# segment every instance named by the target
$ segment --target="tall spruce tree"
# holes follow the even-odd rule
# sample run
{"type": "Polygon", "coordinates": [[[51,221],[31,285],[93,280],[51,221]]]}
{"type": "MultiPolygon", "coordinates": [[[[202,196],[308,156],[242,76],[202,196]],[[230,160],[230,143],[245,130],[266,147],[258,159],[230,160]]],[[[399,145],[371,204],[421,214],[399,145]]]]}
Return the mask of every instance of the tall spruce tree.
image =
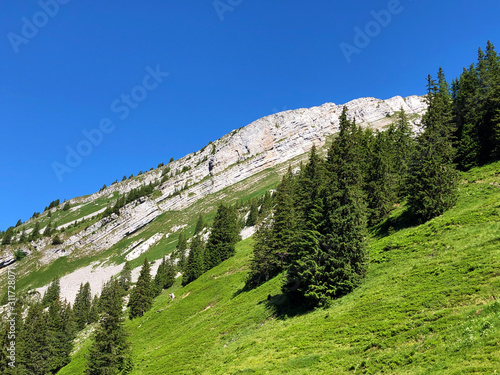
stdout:
{"type": "Polygon", "coordinates": [[[296,199],[301,213],[294,240],[290,250],[286,275],[286,280],[283,286],[283,290],[295,303],[304,302],[312,306],[321,304],[323,297],[322,292],[318,292],[318,275],[322,270],[321,258],[323,235],[322,230],[324,226],[324,201],[325,175],[323,162],[318,155],[314,146],[310,153],[308,162],[299,175],[296,199]]]}
{"type": "Polygon", "coordinates": [[[84,284],[82,283],[76,296],[73,309],[75,318],[75,322],[77,330],[82,330],[85,326],[89,320],[89,316],[92,300],[90,286],[88,282],[84,284]]]}
{"type": "Polygon", "coordinates": [[[176,272],[175,267],[170,258],[163,257],[161,264],[159,266],[153,282],[154,286],[155,296],[157,296],[161,293],[163,289],[168,289],[174,284],[176,272]]]}
{"type": "Polygon", "coordinates": [[[498,129],[499,125],[498,120],[498,114],[500,110],[500,101],[499,97],[500,91],[500,59],[494,48],[492,43],[488,41],[485,53],[479,48],[477,68],[479,83],[476,98],[479,108],[481,119],[478,130],[480,145],[480,162],[485,163],[497,159],[500,155],[497,155],[499,146],[497,141],[498,129]]]}
{"type": "Polygon", "coordinates": [[[246,282],[246,288],[253,288],[269,280],[280,272],[281,270],[278,259],[275,252],[273,233],[273,228],[269,220],[265,220],[254,235],[254,245],[253,256],[250,262],[249,268],[250,268],[246,282]]]}
{"type": "Polygon", "coordinates": [[[301,296],[310,306],[319,306],[327,304],[332,298],[336,298],[350,292],[354,287],[358,285],[365,272],[365,229],[366,225],[364,195],[362,189],[364,181],[363,170],[363,134],[353,121],[347,120],[347,108],[344,107],[340,120],[340,127],[338,135],[334,140],[328,154],[327,163],[328,182],[322,194],[323,200],[322,221],[315,226],[300,240],[309,246],[309,251],[302,245],[303,254],[296,263],[297,272],[299,276],[295,294],[301,296]]]}
{"type": "Polygon", "coordinates": [[[476,96],[479,86],[479,81],[476,69],[472,63],[469,69],[464,68],[459,80],[455,80],[452,86],[453,112],[454,120],[457,128],[456,132],[457,142],[456,146],[457,150],[456,159],[458,165],[462,170],[466,170],[478,165],[480,161],[480,148],[479,125],[481,121],[480,114],[478,110],[480,106],[476,101],[476,96]]]}
{"type": "Polygon", "coordinates": [[[417,150],[408,180],[408,210],[420,224],[441,214],[452,206],[456,200],[458,176],[453,162],[454,158],[454,150],[452,146],[452,136],[454,132],[454,125],[451,120],[451,99],[448,85],[444,76],[444,73],[440,67],[437,84],[429,75],[427,96],[428,110],[423,119],[424,132],[418,138],[417,150]]]}
{"type": "Polygon", "coordinates": [[[388,134],[393,144],[392,151],[392,160],[393,166],[391,168],[396,185],[396,197],[399,201],[406,196],[406,180],[409,173],[411,163],[414,157],[416,146],[416,142],[413,131],[405,111],[402,107],[399,112],[394,126],[391,126],[388,134]]]}
{"type": "Polygon", "coordinates": [[[0,373],[7,375],[22,375],[26,374],[25,364],[26,360],[25,340],[26,334],[23,329],[24,325],[23,317],[23,303],[18,299],[15,301],[9,302],[9,307],[11,307],[11,302],[14,306],[13,314],[7,316],[7,321],[3,319],[0,322],[0,373]],[[12,322],[15,332],[15,354],[12,350],[11,342],[14,337],[11,328],[12,322]]]}
{"type": "Polygon", "coordinates": [[[60,295],[60,280],[57,278],[52,281],[52,282],[47,289],[41,302],[43,307],[47,307],[48,306],[54,301],[59,299],[60,295]]]}
{"type": "Polygon", "coordinates": [[[126,261],[120,273],[120,275],[118,279],[119,283],[119,284],[124,292],[125,293],[127,293],[130,288],[131,282],[131,267],[129,261],[126,261]]]}
{"type": "Polygon", "coordinates": [[[30,306],[24,325],[22,339],[24,342],[26,354],[23,365],[24,365],[27,374],[34,375],[45,375],[51,371],[49,359],[52,353],[50,344],[48,327],[47,322],[47,316],[44,312],[42,305],[39,302],[30,306]]]}
{"type": "Polygon", "coordinates": [[[205,226],[204,219],[203,221],[203,216],[200,214],[198,217],[195,228],[194,235],[201,233],[205,226]]]}
{"type": "Polygon", "coordinates": [[[297,199],[297,178],[293,173],[290,166],[287,172],[282,178],[281,182],[277,188],[275,200],[275,208],[273,216],[273,225],[271,238],[273,238],[273,253],[279,268],[282,270],[287,267],[291,259],[292,249],[295,242],[300,221],[299,216],[300,213],[296,203],[297,199]]]}
{"type": "Polygon", "coordinates": [[[370,167],[367,172],[368,176],[366,186],[368,212],[370,225],[376,225],[387,217],[397,199],[398,188],[395,170],[394,151],[394,146],[393,139],[395,130],[391,127],[390,129],[384,132],[377,132],[373,140],[373,151],[369,162],[370,167]]]}
{"type": "MultiPolygon", "coordinates": [[[[100,306],[100,299],[98,295],[96,293],[93,298],[91,303],[91,307],[89,311],[88,321],[88,325],[96,322],[99,320],[100,306]]],[[[118,279],[118,284],[119,284],[121,288],[122,286],[118,279]]]]}
{"type": "Polygon", "coordinates": [[[195,280],[203,274],[205,268],[204,261],[204,243],[201,237],[201,233],[199,232],[192,237],[189,255],[188,254],[185,270],[182,281],[182,285],[186,285],[195,280]]]}
{"type": "Polygon", "coordinates": [[[266,191],[265,195],[261,198],[260,206],[259,211],[259,219],[261,220],[266,218],[273,207],[273,197],[269,191],[266,191]]]}
{"type": "Polygon", "coordinates": [[[150,265],[146,257],[143,264],[141,269],[139,277],[137,282],[131,293],[131,294],[128,306],[130,307],[129,314],[130,319],[143,316],[143,314],[151,308],[153,300],[154,294],[154,288],[152,284],[151,276],[150,272],[150,265]]]}
{"type": "Polygon", "coordinates": [[[205,266],[207,270],[216,266],[233,255],[235,252],[235,245],[239,239],[239,224],[237,214],[235,208],[221,203],[218,208],[216,213],[209,238],[205,250],[205,266]]]}
{"type": "Polygon", "coordinates": [[[55,373],[60,369],[70,362],[70,354],[72,350],[75,330],[73,317],[71,309],[68,303],[62,302],[58,299],[52,301],[49,307],[47,319],[48,335],[48,341],[50,353],[48,360],[48,365],[51,372],[55,373]]]}
{"type": "Polygon", "coordinates": [[[184,231],[179,234],[179,236],[178,241],[175,252],[175,256],[178,257],[179,261],[178,262],[178,266],[180,270],[184,270],[186,266],[186,261],[187,237],[185,232],[184,231]]]}
{"type": "Polygon", "coordinates": [[[127,335],[123,324],[123,310],[122,289],[117,280],[111,280],[103,290],[101,296],[101,308],[102,312],[99,324],[93,337],[93,342],[88,355],[85,374],[91,375],[126,374],[132,370],[133,366],[131,355],[130,345],[127,340],[127,335]]]}
{"type": "Polygon", "coordinates": [[[250,202],[250,208],[248,216],[245,225],[248,226],[254,226],[257,222],[259,211],[257,199],[253,198],[250,202]]]}

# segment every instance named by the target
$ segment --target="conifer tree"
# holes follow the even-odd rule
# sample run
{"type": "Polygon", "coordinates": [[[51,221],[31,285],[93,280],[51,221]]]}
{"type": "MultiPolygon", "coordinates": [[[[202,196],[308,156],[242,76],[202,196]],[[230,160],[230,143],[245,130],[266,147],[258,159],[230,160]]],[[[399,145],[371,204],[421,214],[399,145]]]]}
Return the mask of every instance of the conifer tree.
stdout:
{"type": "Polygon", "coordinates": [[[163,289],[167,289],[173,285],[175,281],[175,274],[176,276],[175,268],[170,259],[170,258],[163,257],[161,264],[159,266],[153,282],[155,297],[161,293],[163,289]]]}
{"type": "Polygon", "coordinates": [[[235,251],[235,245],[239,239],[239,225],[236,211],[234,207],[227,206],[220,204],[217,210],[205,251],[205,266],[207,270],[216,266],[233,255],[235,251]]]}
{"type": "Polygon", "coordinates": [[[297,185],[296,178],[289,166],[287,173],[283,177],[281,182],[277,188],[275,200],[276,203],[273,218],[273,230],[272,237],[274,242],[273,246],[278,266],[283,269],[289,264],[292,251],[292,247],[296,239],[298,227],[300,221],[298,217],[299,211],[296,203],[297,197],[297,185]]]}
{"type": "MultiPolygon", "coordinates": [[[[90,324],[97,322],[99,320],[100,304],[100,299],[98,295],[96,294],[93,298],[91,303],[91,307],[89,311],[89,314],[87,323],[90,324]]],[[[118,281],[119,286],[122,287],[122,286],[118,281]]]]}
{"type": "Polygon", "coordinates": [[[19,242],[20,244],[21,242],[21,244],[26,242],[27,238],[26,233],[24,228],[23,228],[20,235],[19,242]]]}
{"type": "Polygon", "coordinates": [[[30,232],[29,240],[32,241],[36,240],[39,238],[40,234],[40,225],[38,221],[36,221],[33,229],[31,233],[30,232]]]}
{"type": "Polygon", "coordinates": [[[273,201],[273,197],[269,191],[266,191],[265,195],[262,198],[259,211],[259,219],[265,219],[269,213],[272,209],[273,201]]]}
{"type": "Polygon", "coordinates": [[[387,135],[390,139],[388,141],[393,143],[393,147],[390,147],[388,158],[392,158],[391,162],[392,166],[391,169],[396,185],[396,198],[401,199],[406,196],[406,180],[409,173],[410,165],[414,157],[416,143],[410,123],[406,114],[403,108],[401,108],[398,114],[395,126],[391,126],[387,135]]]}
{"type": "Polygon", "coordinates": [[[499,124],[498,122],[498,114],[500,110],[500,100],[498,95],[500,94],[500,59],[494,48],[492,43],[488,41],[485,53],[479,48],[477,68],[479,83],[476,98],[479,108],[481,119],[478,130],[480,145],[480,160],[482,164],[498,158],[497,152],[499,147],[497,141],[497,136],[499,124]]]}
{"type": "Polygon", "coordinates": [[[73,346],[74,332],[74,322],[72,318],[71,309],[68,303],[63,303],[57,298],[51,302],[48,311],[47,319],[48,335],[48,341],[50,353],[48,360],[48,366],[51,372],[55,373],[70,361],[70,354],[73,346]]]}
{"type": "Polygon", "coordinates": [[[327,162],[328,183],[311,194],[312,209],[305,216],[305,225],[292,247],[294,251],[287,268],[287,280],[282,289],[294,302],[304,303],[310,306],[321,306],[326,304],[332,299],[348,293],[357,285],[364,274],[365,252],[364,232],[365,222],[362,163],[360,161],[363,153],[361,149],[363,132],[352,122],[347,120],[347,108],[344,108],[340,121],[340,130],[329,151],[327,162]]]}
{"type": "Polygon", "coordinates": [[[359,130],[354,121],[347,120],[347,111],[345,107],[340,119],[340,129],[339,136],[335,139],[329,152],[328,165],[332,179],[326,205],[325,216],[327,216],[325,232],[325,241],[321,247],[323,255],[320,259],[324,259],[318,282],[318,292],[312,294],[321,302],[330,298],[336,298],[351,292],[360,282],[366,271],[366,244],[365,240],[366,230],[366,210],[365,197],[362,190],[363,182],[363,172],[360,167],[359,130]]]}
{"type": "Polygon", "coordinates": [[[459,80],[453,82],[453,111],[454,119],[457,129],[457,150],[456,159],[459,166],[462,170],[466,170],[479,164],[480,144],[479,130],[480,116],[478,109],[479,105],[476,104],[476,96],[479,86],[478,75],[473,63],[468,70],[464,68],[459,80]]]}
{"type": "Polygon", "coordinates": [[[11,244],[12,240],[13,235],[14,237],[14,232],[12,227],[10,227],[5,231],[4,236],[2,240],[2,245],[6,245],[11,244]]]}
{"type": "Polygon", "coordinates": [[[250,201],[250,210],[245,225],[248,226],[254,226],[257,222],[258,217],[259,213],[258,204],[257,200],[255,198],[250,201]]]}
{"type": "Polygon", "coordinates": [[[125,293],[127,293],[130,288],[131,282],[131,269],[130,262],[126,261],[120,273],[119,280],[118,278],[119,284],[124,292],[125,293]]]}
{"type": "Polygon", "coordinates": [[[23,365],[24,365],[27,374],[34,375],[46,375],[50,370],[50,366],[49,359],[52,354],[49,339],[49,333],[47,323],[47,317],[41,304],[37,303],[31,306],[28,312],[24,326],[23,331],[22,339],[24,342],[26,354],[23,365]]]}
{"type": "Polygon", "coordinates": [[[320,243],[322,239],[321,229],[324,224],[324,206],[323,195],[325,176],[323,163],[319,157],[314,145],[309,156],[308,164],[302,169],[298,180],[298,192],[296,201],[301,213],[299,216],[301,218],[300,223],[297,227],[297,231],[294,242],[290,248],[286,277],[286,281],[283,287],[283,291],[296,302],[309,298],[312,285],[315,281],[310,277],[316,272],[317,266],[316,262],[320,252],[320,243]]]}
{"type": "Polygon", "coordinates": [[[187,237],[185,232],[181,232],[179,235],[178,242],[176,248],[175,254],[179,259],[178,266],[180,270],[184,270],[186,266],[186,257],[187,241],[187,237]]]}
{"type": "Polygon", "coordinates": [[[129,314],[130,319],[143,316],[143,314],[151,308],[153,300],[154,294],[154,289],[152,283],[150,271],[150,265],[146,257],[145,258],[138,280],[134,288],[132,289],[130,297],[129,304],[130,309],[129,314]]]}
{"type": "Polygon", "coordinates": [[[89,320],[89,316],[91,305],[92,300],[90,286],[88,282],[84,284],[81,284],[78,292],[75,299],[73,310],[74,312],[76,328],[79,330],[83,329],[89,320]]]}
{"type": "Polygon", "coordinates": [[[197,220],[195,228],[194,235],[200,234],[204,228],[205,226],[205,224],[202,215],[200,214],[197,220]]]}
{"type": "Polygon", "coordinates": [[[132,370],[133,366],[131,356],[130,345],[127,340],[127,335],[123,324],[122,299],[122,289],[117,280],[111,280],[103,290],[101,296],[101,307],[102,313],[99,324],[93,337],[93,342],[88,355],[85,374],[91,375],[126,374],[132,370]]]}
{"type": "Polygon", "coordinates": [[[49,222],[45,228],[43,234],[44,237],[49,237],[51,235],[52,231],[52,224],[50,220],[49,222]]]}
{"type": "Polygon", "coordinates": [[[377,224],[386,218],[391,210],[393,205],[397,199],[397,194],[398,188],[394,171],[395,162],[393,158],[392,142],[393,130],[390,129],[384,132],[377,132],[373,142],[373,152],[370,161],[370,165],[366,187],[367,197],[367,203],[369,211],[369,224],[373,225],[377,224]]]}
{"type": "Polygon", "coordinates": [[[273,231],[272,225],[268,221],[264,221],[257,231],[254,236],[254,246],[253,257],[250,262],[250,268],[246,282],[246,288],[253,288],[269,280],[278,274],[281,270],[280,264],[275,252],[274,244],[273,231]]]}
{"type": "Polygon", "coordinates": [[[423,118],[424,132],[419,136],[416,155],[408,180],[408,208],[419,224],[441,214],[455,203],[457,191],[457,173],[453,164],[454,156],[454,150],[452,146],[452,135],[454,131],[454,125],[451,120],[451,99],[448,85],[445,78],[441,68],[438,73],[438,84],[429,75],[427,100],[429,105],[428,111],[423,118]]]}
{"type": "Polygon", "coordinates": [[[50,305],[53,301],[58,300],[59,300],[60,294],[60,280],[56,277],[52,282],[47,289],[41,302],[43,307],[46,307],[50,305]]]}
{"type": "Polygon", "coordinates": [[[205,268],[204,261],[204,244],[199,232],[192,237],[191,242],[190,251],[187,260],[186,267],[181,284],[186,285],[195,280],[203,274],[205,268]]]}
{"type": "Polygon", "coordinates": [[[18,298],[14,303],[14,310],[12,315],[6,317],[10,320],[10,319],[14,318],[15,336],[15,358],[12,357],[13,352],[9,351],[12,339],[11,322],[2,319],[0,322],[0,373],[7,375],[17,375],[26,374],[25,363],[26,355],[24,338],[25,334],[23,330],[24,324],[23,317],[23,310],[21,301],[18,298]]]}

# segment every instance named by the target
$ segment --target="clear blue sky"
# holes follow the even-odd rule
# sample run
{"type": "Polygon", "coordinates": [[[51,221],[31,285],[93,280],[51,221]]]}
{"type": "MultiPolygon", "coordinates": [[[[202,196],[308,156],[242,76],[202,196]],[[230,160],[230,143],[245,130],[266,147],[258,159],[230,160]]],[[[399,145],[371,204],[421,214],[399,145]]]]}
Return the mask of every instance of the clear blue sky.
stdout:
{"type": "Polygon", "coordinates": [[[441,64],[450,79],[458,75],[463,67],[475,61],[478,47],[484,47],[489,38],[500,50],[499,1],[495,0],[477,2],[460,0],[449,1],[413,0],[369,1],[237,0],[153,1],[95,1],[61,0],[56,10],[53,0],[4,0],[0,6],[0,120],[1,126],[0,229],[5,229],[20,219],[25,220],[55,199],[66,199],[95,192],[104,184],[158,165],[196,150],[234,129],[277,111],[320,105],[326,102],[344,103],[357,97],[373,96],[383,99],[398,95],[424,94],[426,74],[436,72],[441,64]],[[79,144],[83,157],[57,177],[53,162],[65,165],[69,147],[75,151],[79,144]],[[85,148],[83,131],[97,130],[106,117],[103,138],[96,136],[91,152],[85,148]],[[365,31],[367,27],[371,35],[369,42],[359,39],[355,45],[355,27],[365,31]],[[392,10],[390,21],[382,16],[377,28],[372,11],[378,12],[392,10]],[[347,62],[340,43],[358,49],[347,62]],[[148,70],[163,72],[155,80],[148,70]]]}

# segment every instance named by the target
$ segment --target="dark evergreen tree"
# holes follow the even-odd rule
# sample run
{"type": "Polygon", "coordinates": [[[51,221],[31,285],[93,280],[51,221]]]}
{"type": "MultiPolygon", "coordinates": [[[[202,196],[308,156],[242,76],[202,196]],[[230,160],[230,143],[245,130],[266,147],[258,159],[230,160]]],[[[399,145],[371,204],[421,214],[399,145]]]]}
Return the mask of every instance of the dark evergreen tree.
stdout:
{"type": "Polygon", "coordinates": [[[477,69],[479,81],[476,100],[479,105],[479,109],[481,118],[478,129],[480,148],[479,156],[482,163],[497,159],[500,155],[497,155],[499,146],[497,140],[497,134],[499,125],[498,121],[498,114],[500,110],[500,62],[499,57],[490,41],[488,41],[485,53],[479,48],[477,69]]]}
{"type": "Polygon", "coordinates": [[[462,170],[466,170],[479,164],[480,145],[479,132],[480,115],[478,111],[479,107],[479,103],[477,103],[476,93],[478,92],[479,82],[477,71],[472,63],[468,70],[464,68],[459,80],[455,80],[452,88],[453,110],[454,119],[457,129],[457,150],[456,159],[459,166],[462,170]]]}
{"type": "Polygon", "coordinates": [[[192,237],[191,242],[190,251],[187,260],[185,270],[182,281],[182,284],[185,285],[195,280],[203,274],[205,268],[204,261],[204,245],[203,241],[201,237],[201,233],[197,233],[192,237]]]}
{"type": "Polygon", "coordinates": [[[277,188],[275,200],[275,209],[273,217],[273,230],[272,237],[274,242],[273,247],[277,263],[280,269],[284,269],[288,264],[290,260],[290,256],[297,234],[298,226],[300,221],[298,216],[299,214],[296,204],[296,195],[297,185],[296,178],[289,166],[287,173],[283,177],[281,182],[277,188]]]}
{"type": "Polygon", "coordinates": [[[254,244],[253,257],[250,262],[250,268],[246,283],[246,288],[253,288],[269,280],[278,274],[282,269],[279,263],[279,259],[276,255],[274,244],[275,245],[273,228],[269,221],[264,221],[257,231],[254,236],[254,244]]]}
{"type": "Polygon", "coordinates": [[[203,230],[205,226],[205,224],[202,215],[200,214],[197,220],[195,228],[194,235],[200,234],[203,230]]]}
{"type": "Polygon", "coordinates": [[[259,213],[258,203],[256,199],[255,198],[250,201],[250,209],[245,225],[248,226],[254,226],[257,222],[258,217],[259,213]]]}
{"type": "Polygon", "coordinates": [[[176,272],[175,267],[170,259],[170,258],[163,257],[161,264],[159,266],[153,282],[154,287],[155,297],[161,293],[163,289],[168,289],[174,284],[176,272]]]}
{"type": "Polygon", "coordinates": [[[451,99],[448,86],[441,68],[438,74],[438,84],[429,75],[427,100],[429,105],[428,111],[423,118],[424,132],[419,136],[418,140],[416,156],[413,163],[408,180],[408,210],[420,224],[441,214],[455,203],[457,191],[457,173],[453,164],[454,156],[454,150],[452,146],[452,135],[454,131],[454,125],[451,120],[451,99]]]}
{"type": "Polygon", "coordinates": [[[89,320],[89,316],[91,305],[92,300],[90,286],[88,282],[84,284],[81,284],[78,292],[75,299],[73,310],[74,312],[76,328],[79,330],[83,329],[89,320]]]}
{"type": "Polygon", "coordinates": [[[206,269],[211,269],[230,257],[235,254],[235,245],[239,239],[239,227],[238,218],[234,207],[227,206],[220,204],[217,210],[205,251],[205,265],[206,269]]]}
{"type": "Polygon", "coordinates": [[[259,219],[262,220],[266,218],[271,211],[273,207],[273,197],[269,191],[266,191],[265,195],[262,198],[260,204],[259,215],[259,219]]]}
{"type": "Polygon", "coordinates": [[[128,306],[130,307],[129,314],[130,319],[143,316],[143,314],[151,308],[153,300],[154,294],[154,289],[152,283],[150,271],[150,265],[146,257],[145,258],[138,280],[134,288],[132,289],[128,306]]]}
{"type": "Polygon", "coordinates": [[[24,338],[25,334],[23,330],[24,324],[23,317],[23,310],[21,301],[19,299],[11,302],[14,304],[14,309],[13,314],[7,316],[7,320],[0,320],[0,373],[7,375],[22,375],[26,374],[25,364],[26,354],[24,338]],[[11,328],[11,319],[13,319],[15,334],[12,333],[11,328]],[[11,342],[15,340],[15,354],[12,350],[11,342]]]}
{"type": "Polygon", "coordinates": [[[45,237],[49,237],[52,233],[53,229],[52,231],[52,225],[51,221],[49,221],[43,232],[43,236],[45,237]]]}
{"type": "Polygon", "coordinates": [[[52,240],[52,245],[59,245],[63,243],[63,242],[57,234],[52,240]]]}
{"type": "Polygon", "coordinates": [[[55,373],[64,366],[70,362],[70,354],[73,347],[73,342],[75,330],[73,318],[69,304],[63,303],[58,298],[50,302],[47,318],[48,338],[48,342],[50,354],[48,360],[48,366],[51,372],[55,373]]]}
{"type": "Polygon", "coordinates": [[[12,238],[14,235],[14,231],[12,227],[9,227],[5,232],[2,241],[2,245],[6,245],[11,244],[12,240],[12,238]]]}
{"type": "MultiPolygon", "coordinates": [[[[89,311],[89,314],[87,323],[90,324],[97,322],[98,322],[99,318],[100,306],[100,299],[98,295],[96,294],[92,300],[91,307],[89,311]]],[[[123,286],[118,282],[121,288],[123,286]]]]}
{"type": "Polygon", "coordinates": [[[120,273],[120,275],[118,279],[119,284],[124,292],[125,293],[127,293],[130,288],[131,282],[131,269],[130,262],[126,261],[120,273]]]}
{"type": "Polygon", "coordinates": [[[398,177],[395,172],[394,150],[393,149],[394,144],[392,138],[394,132],[392,128],[384,132],[377,132],[373,141],[373,151],[369,163],[368,177],[366,185],[367,201],[369,216],[369,225],[376,225],[387,217],[397,199],[398,185],[397,186],[398,177]]]}
{"type": "Polygon", "coordinates": [[[131,371],[133,367],[131,356],[130,345],[127,340],[127,335],[123,324],[122,299],[123,294],[122,289],[117,280],[113,280],[108,283],[107,287],[103,289],[101,296],[101,315],[99,324],[93,337],[93,342],[88,355],[85,374],[90,375],[98,375],[125,374],[131,371]]]}
{"type": "Polygon", "coordinates": [[[39,238],[40,234],[40,225],[38,221],[36,221],[33,229],[31,233],[30,232],[29,240],[32,241],[36,240],[39,238]]]}
{"type": "Polygon", "coordinates": [[[396,185],[396,197],[400,200],[406,196],[406,180],[408,176],[411,163],[415,155],[416,141],[408,118],[403,108],[400,108],[395,125],[390,127],[388,137],[393,145],[390,149],[388,158],[391,159],[393,178],[396,185]]]}
{"type": "Polygon", "coordinates": [[[359,130],[354,121],[347,120],[347,111],[345,107],[340,119],[340,129],[338,137],[334,141],[328,155],[328,166],[332,180],[329,185],[331,189],[327,196],[325,207],[326,225],[324,242],[320,247],[322,254],[320,258],[322,267],[317,278],[317,290],[311,291],[312,297],[321,302],[331,298],[337,298],[350,292],[359,284],[366,271],[366,210],[365,197],[362,189],[364,176],[359,159],[363,153],[360,151],[359,130]]]}
{"type": "Polygon", "coordinates": [[[44,296],[41,302],[43,307],[46,307],[50,305],[53,301],[58,300],[59,300],[60,294],[60,280],[56,277],[51,283],[48,288],[44,295],[44,296]]]}
{"type": "Polygon", "coordinates": [[[47,317],[41,304],[37,303],[30,307],[27,315],[22,333],[22,339],[24,342],[26,354],[23,363],[27,374],[34,375],[45,375],[51,371],[49,359],[52,353],[50,344],[48,327],[47,322],[47,317]]]}
{"type": "Polygon", "coordinates": [[[20,244],[21,242],[21,244],[26,242],[27,238],[26,233],[24,228],[23,228],[20,235],[19,242],[20,244]]]}
{"type": "Polygon", "coordinates": [[[178,242],[176,247],[175,256],[178,257],[179,261],[178,262],[178,266],[180,270],[185,270],[186,265],[186,261],[187,237],[185,232],[181,232],[179,235],[178,242]]]}

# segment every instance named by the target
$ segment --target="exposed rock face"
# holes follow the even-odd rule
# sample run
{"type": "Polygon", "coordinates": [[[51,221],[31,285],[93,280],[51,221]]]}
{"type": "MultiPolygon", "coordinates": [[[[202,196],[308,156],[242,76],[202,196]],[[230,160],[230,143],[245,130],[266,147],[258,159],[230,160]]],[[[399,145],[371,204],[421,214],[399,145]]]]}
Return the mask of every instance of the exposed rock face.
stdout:
{"type": "MultiPolygon", "coordinates": [[[[139,230],[166,211],[184,209],[209,194],[215,193],[266,169],[285,162],[310,150],[313,145],[323,146],[328,138],[339,130],[339,119],[343,106],[328,103],[318,107],[285,111],[262,118],[221,138],[202,149],[169,164],[172,177],[158,188],[162,195],[154,200],[143,198],[129,204],[121,209],[120,216],[113,215],[101,220],[83,231],[72,236],[60,247],[64,252],[53,249],[48,260],[59,254],[65,255],[73,249],[78,248],[91,252],[109,248],[125,237],[139,230]],[[181,190],[186,185],[190,186],[180,194],[172,196],[174,192],[181,190]]],[[[365,127],[369,126],[376,129],[384,128],[394,120],[389,117],[403,108],[413,122],[414,129],[418,130],[419,120],[428,107],[422,97],[412,96],[405,98],[397,96],[387,100],[368,98],[357,99],[346,104],[349,118],[355,118],[357,123],[365,127]]],[[[114,184],[99,192],[86,197],[76,198],[69,201],[73,205],[83,204],[109,195],[115,192],[126,193],[135,188],[160,180],[162,176],[162,168],[147,172],[136,178],[114,184]]]]}

